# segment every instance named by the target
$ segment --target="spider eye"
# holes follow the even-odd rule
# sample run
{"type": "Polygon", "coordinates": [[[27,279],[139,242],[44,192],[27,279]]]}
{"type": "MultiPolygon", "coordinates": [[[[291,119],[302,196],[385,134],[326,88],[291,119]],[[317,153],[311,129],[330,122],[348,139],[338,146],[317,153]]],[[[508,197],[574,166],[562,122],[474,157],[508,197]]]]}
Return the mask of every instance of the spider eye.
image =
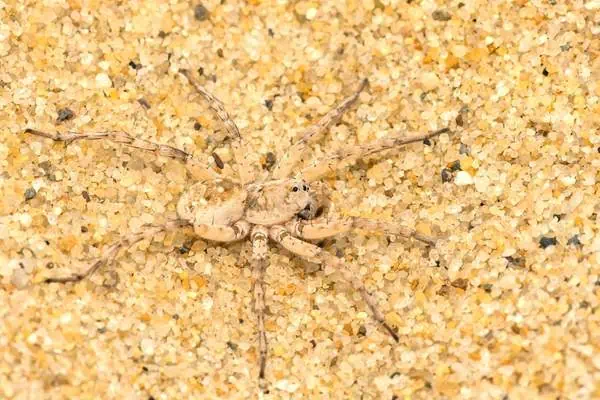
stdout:
{"type": "Polygon", "coordinates": [[[303,191],[308,191],[309,189],[309,188],[305,183],[303,186],[303,191]]]}
{"type": "Polygon", "coordinates": [[[299,191],[299,187],[297,186],[293,186],[292,190],[293,192],[297,192],[299,191]]]}

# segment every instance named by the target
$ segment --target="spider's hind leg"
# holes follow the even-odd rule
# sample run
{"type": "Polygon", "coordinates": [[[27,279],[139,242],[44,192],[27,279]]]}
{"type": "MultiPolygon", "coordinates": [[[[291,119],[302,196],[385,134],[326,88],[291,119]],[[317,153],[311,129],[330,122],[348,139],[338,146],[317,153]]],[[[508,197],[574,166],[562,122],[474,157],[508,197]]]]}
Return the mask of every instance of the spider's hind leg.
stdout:
{"type": "Polygon", "coordinates": [[[287,250],[311,262],[319,264],[325,264],[339,271],[347,282],[351,284],[354,290],[358,291],[370,310],[374,318],[390,335],[396,342],[399,342],[399,337],[395,330],[386,322],[383,315],[377,306],[375,301],[368,292],[364,284],[348,266],[340,258],[333,255],[312,244],[303,241],[294,237],[282,226],[273,226],[269,232],[269,236],[287,250]]]}
{"type": "Polygon", "coordinates": [[[265,311],[266,307],[265,298],[265,284],[264,277],[268,262],[268,233],[267,229],[261,226],[255,226],[251,234],[252,250],[252,262],[253,290],[253,297],[254,311],[257,317],[258,333],[259,365],[259,385],[265,377],[265,373],[267,356],[267,342],[265,326],[265,311]]]}
{"type": "Polygon", "coordinates": [[[173,220],[161,225],[145,225],[140,233],[131,234],[123,237],[119,240],[103,250],[101,257],[88,267],[85,271],[60,277],[51,277],[44,280],[45,284],[54,282],[61,283],[78,282],[89,277],[93,274],[101,267],[109,264],[113,262],[121,249],[130,247],[141,240],[152,237],[159,233],[189,226],[188,222],[183,220],[173,220]]]}

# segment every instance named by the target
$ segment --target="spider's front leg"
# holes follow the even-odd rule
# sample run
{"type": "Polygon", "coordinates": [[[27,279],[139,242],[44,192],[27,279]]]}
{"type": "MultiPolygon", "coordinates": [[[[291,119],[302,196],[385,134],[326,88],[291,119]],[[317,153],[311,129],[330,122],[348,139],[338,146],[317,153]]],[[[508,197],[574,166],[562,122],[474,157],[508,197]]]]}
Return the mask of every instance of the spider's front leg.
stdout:
{"type": "Polygon", "coordinates": [[[380,139],[366,145],[344,146],[336,152],[312,163],[311,165],[303,169],[300,174],[305,181],[312,182],[323,178],[329,174],[334,172],[338,169],[356,161],[356,160],[404,145],[425,140],[437,136],[441,134],[450,132],[450,128],[444,128],[434,132],[408,137],[398,134],[394,134],[380,139]]]}
{"type": "Polygon", "coordinates": [[[333,109],[320,119],[316,124],[311,126],[302,134],[300,139],[290,146],[286,151],[281,160],[276,166],[273,172],[273,179],[282,179],[288,177],[301,159],[307,150],[309,145],[316,142],[321,139],[331,126],[335,124],[341,119],[343,115],[356,101],[361,93],[367,85],[367,79],[363,79],[360,84],[359,88],[351,95],[345,99],[333,109]]]}
{"type": "Polygon", "coordinates": [[[25,133],[50,139],[57,142],[63,142],[67,145],[80,140],[107,140],[117,144],[123,144],[134,149],[151,152],[158,156],[162,156],[182,161],[194,176],[199,179],[217,179],[222,178],[220,174],[213,170],[202,165],[188,153],[172,146],[153,142],[144,139],[136,138],[125,132],[119,131],[114,131],[87,133],[79,133],[71,132],[54,134],[34,129],[26,129],[25,133]]]}
{"type": "Polygon", "coordinates": [[[293,237],[291,233],[281,226],[272,226],[269,231],[269,237],[287,250],[311,262],[319,264],[326,264],[334,268],[340,272],[345,280],[351,284],[353,288],[359,292],[371,311],[375,320],[383,326],[397,343],[399,340],[399,336],[386,322],[383,315],[377,306],[374,299],[370,296],[365,287],[364,284],[344,262],[343,260],[329,253],[314,245],[293,237]]]}
{"type": "Polygon", "coordinates": [[[391,235],[395,235],[418,240],[431,245],[435,245],[436,239],[430,236],[422,234],[413,229],[391,222],[380,221],[359,217],[344,217],[346,218],[335,220],[330,220],[326,218],[321,218],[314,220],[308,220],[296,219],[289,222],[286,226],[294,235],[306,240],[318,240],[330,237],[347,232],[353,229],[360,229],[377,232],[378,231],[391,235]]]}
{"type": "Polygon", "coordinates": [[[266,307],[265,298],[265,282],[264,277],[266,269],[268,265],[268,231],[266,227],[258,226],[254,226],[250,236],[252,245],[252,265],[253,287],[253,306],[257,319],[259,359],[259,381],[263,380],[265,376],[265,372],[267,355],[267,342],[265,326],[265,311],[266,307]]]}
{"type": "Polygon", "coordinates": [[[210,108],[217,116],[223,124],[232,141],[232,147],[235,160],[238,166],[238,172],[242,184],[253,182],[255,179],[254,170],[247,157],[247,149],[239,130],[237,126],[226,110],[223,103],[217,98],[203,87],[193,76],[188,70],[180,69],[179,71],[189,82],[194,88],[207,102],[210,108]]]}

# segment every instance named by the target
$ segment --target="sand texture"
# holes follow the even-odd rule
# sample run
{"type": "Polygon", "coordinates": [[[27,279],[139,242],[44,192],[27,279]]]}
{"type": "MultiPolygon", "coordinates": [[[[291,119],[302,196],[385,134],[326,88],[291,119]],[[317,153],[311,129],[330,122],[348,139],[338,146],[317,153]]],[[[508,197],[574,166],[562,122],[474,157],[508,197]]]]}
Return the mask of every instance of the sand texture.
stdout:
{"type": "Polygon", "coordinates": [[[398,399],[600,399],[600,245],[598,196],[600,153],[600,2],[596,0],[502,1],[470,0],[202,1],[0,0],[0,399],[398,399]],[[217,173],[234,174],[237,167],[222,123],[180,74],[179,68],[189,69],[232,115],[250,149],[246,155],[258,172],[269,168],[303,132],[368,78],[369,83],[357,102],[309,153],[311,160],[349,145],[362,145],[392,134],[414,135],[447,127],[453,132],[357,162],[326,176],[336,214],[392,221],[441,238],[434,247],[378,232],[356,230],[319,243],[324,249],[339,256],[365,284],[400,337],[398,344],[373,320],[360,295],[327,266],[319,268],[272,244],[266,278],[268,358],[265,393],[259,391],[256,317],[253,311],[249,242],[221,245],[195,238],[191,229],[173,230],[135,244],[87,280],[75,284],[43,283],[47,277],[82,271],[120,237],[175,218],[178,198],[198,178],[180,162],[103,140],[62,143],[23,133],[30,127],[52,133],[119,131],[184,150],[217,173]]]}

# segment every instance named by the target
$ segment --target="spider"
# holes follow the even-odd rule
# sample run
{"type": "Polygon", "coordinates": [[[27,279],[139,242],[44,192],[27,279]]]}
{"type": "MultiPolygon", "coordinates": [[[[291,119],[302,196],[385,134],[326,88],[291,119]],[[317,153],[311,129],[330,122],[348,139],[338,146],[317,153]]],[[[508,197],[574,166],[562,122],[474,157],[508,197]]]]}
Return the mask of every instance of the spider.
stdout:
{"type": "Polygon", "coordinates": [[[398,224],[357,217],[332,217],[322,211],[328,206],[327,187],[321,180],[330,173],[359,159],[407,144],[422,141],[450,131],[448,127],[430,133],[406,137],[397,133],[362,146],[346,146],[302,168],[298,167],[312,144],[319,141],[355,102],[368,83],[366,79],[362,80],[357,90],[305,131],[288,149],[270,171],[258,177],[245,156],[246,145],[237,126],[226,110],[222,102],[200,85],[189,71],[183,69],[179,72],[205,101],[223,124],[231,141],[234,160],[238,167],[237,176],[227,176],[203,165],[188,153],[171,146],[137,138],[120,131],[81,134],[73,132],[52,134],[33,129],[26,129],[26,133],[70,144],[79,140],[106,140],[182,161],[200,179],[182,194],[177,204],[177,218],[160,225],[147,225],[138,233],[126,235],[102,251],[101,256],[84,271],[65,276],[46,278],[45,283],[78,282],[90,276],[101,267],[113,262],[121,249],[127,248],[144,239],[151,238],[161,232],[187,227],[192,228],[199,238],[219,242],[234,242],[249,238],[252,252],[251,256],[253,305],[258,327],[259,381],[264,381],[268,350],[265,326],[265,272],[268,266],[268,245],[271,241],[307,261],[332,267],[359,293],[376,321],[397,343],[400,337],[387,322],[363,283],[342,258],[333,255],[310,242],[331,237],[356,228],[416,239],[431,245],[435,244],[435,239],[398,224]]]}

